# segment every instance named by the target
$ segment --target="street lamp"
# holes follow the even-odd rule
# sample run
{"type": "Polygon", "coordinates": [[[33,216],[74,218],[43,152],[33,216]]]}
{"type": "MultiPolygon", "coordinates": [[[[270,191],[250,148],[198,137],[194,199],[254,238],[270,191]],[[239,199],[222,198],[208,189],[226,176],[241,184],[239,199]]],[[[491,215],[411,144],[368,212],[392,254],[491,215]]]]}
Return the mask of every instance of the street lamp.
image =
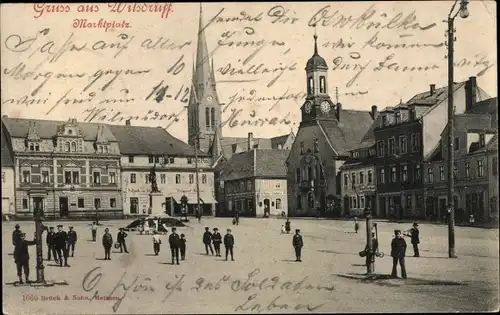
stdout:
{"type": "Polygon", "coordinates": [[[459,0],[456,0],[451,9],[448,15],[448,28],[447,32],[448,42],[448,119],[448,174],[448,211],[449,215],[448,222],[448,232],[449,254],[449,258],[456,258],[455,249],[455,231],[454,186],[453,170],[454,168],[454,150],[453,146],[454,140],[454,112],[453,93],[454,71],[454,60],[453,56],[454,52],[454,44],[455,38],[454,21],[459,13],[461,18],[466,18],[469,16],[469,12],[467,8],[468,2],[467,0],[460,0],[460,5],[458,11],[454,11],[459,1],[459,0]]]}

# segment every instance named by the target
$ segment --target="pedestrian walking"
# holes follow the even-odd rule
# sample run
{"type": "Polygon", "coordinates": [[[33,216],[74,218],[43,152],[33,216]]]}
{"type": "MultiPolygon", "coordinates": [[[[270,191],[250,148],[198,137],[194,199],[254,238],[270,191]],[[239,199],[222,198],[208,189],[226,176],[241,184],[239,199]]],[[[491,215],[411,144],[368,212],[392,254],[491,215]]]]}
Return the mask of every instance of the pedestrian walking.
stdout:
{"type": "Polygon", "coordinates": [[[406,236],[407,236],[411,237],[411,241],[413,248],[414,252],[414,256],[412,257],[420,257],[419,252],[418,243],[419,245],[419,233],[418,224],[414,222],[412,228],[407,231],[403,234],[406,236]]]}
{"type": "Polygon", "coordinates": [[[74,257],[75,246],[77,241],[77,235],[76,231],[73,230],[73,226],[71,226],[69,227],[68,236],[68,249],[67,247],[68,255],[71,248],[71,257],[74,257]]]}
{"type": "Polygon", "coordinates": [[[207,256],[209,253],[209,248],[211,253],[213,256],[214,252],[212,246],[212,234],[209,230],[209,227],[205,227],[205,231],[203,235],[203,242],[205,246],[206,254],[207,256]]]}
{"type": "Polygon", "coordinates": [[[296,262],[301,262],[301,251],[303,246],[303,240],[301,235],[300,234],[300,229],[296,229],[296,233],[293,237],[293,239],[292,243],[295,250],[296,260],[296,262]]]}
{"type": "Polygon", "coordinates": [[[55,247],[55,237],[56,233],[54,231],[54,227],[50,227],[48,232],[47,233],[46,240],[48,256],[46,260],[51,261],[52,256],[53,256],[56,263],[58,263],[58,259],[57,254],[55,247]]]}
{"type": "Polygon", "coordinates": [[[234,237],[231,233],[231,229],[227,229],[227,233],[224,237],[225,253],[225,257],[226,262],[228,259],[228,255],[230,252],[231,256],[231,260],[234,261],[233,251],[234,245],[235,244],[234,237]]]}
{"type": "Polygon", "coordinates": [[[395,237],[391,243],[391,255],[393,258],[393,266],[391,276],[393,278],[397,278],[397,267],[398,261],[401,268],[401,273],[403,278],[406,279],[407,277],[405,265],[405,256],[407,245],[403,237],[402,238],[401,230],[395,230],[395,237]]]}
{"type": "Polygon", "coordinates": [[[235,224],[238,225],[239,225],[239,221],[240,215],[239,210],[236,210],[235,217],[235,224]]]}
{"type": "Polygon", "coordinates": [[[358,219],[357,217],[354,217],[354,227],[355,233],[358,233],[359,228],[359,224],[358,219]]]}
{"type": "Polygon", "coordinates": [[[62,267],[63,265],[63,258],[64,260],[64,265],[66,267],[70,267],[68,263],[68,236],[67,232],[63,230],[63,225],[58,225],[58,231],[55,235],[55,248],[58,255],[57,259],[58,257],[60,267],[62,267]]]}
{"type": "Polygon", "coordinates": [[[285,225],[282,225],[281,228],[281,234],[285,234],[286,232],[286,230],[285,225]]]}
{"type": "Polygon", "coordinates": [[[285,230],[288,235],[291,231],[291,223],[287,217],[287,221],[285,223],[285,230]]]}
{"type": "Polygon", "coordinates": [[[22,232],[20,229],[20,228],[19,224],[16,224],[15,227],[15,229],[12,234],[12,243],[14,247],[14,251],[15,249],[15,247],[18,241],[20,241],[22,232]]]}
{"type": "Polygon", "coordinates": [[[154,253],[156,256],[158,255],[160,251],[160,247],[161,243],[160,235],[157,231],[153,232],[153,247],[154,253]]]}
{"type": "Polygon", "coordinates": [[[214,247],[216,256],[219,257],[221,257],[220,248],[222,241],[222,237],[220,233],[218,232],[218,228],[214,228],[213,230],[214,232],[212,235],[212,240],[214,247]]]}
{"type": "Polygon", "coordinates": [[[18,237],[14,251],[14,259],[16,264],[17,270],[17,275],[19,279],[19,283],[21,284],[23,283],[22,276],[22,271],[24,271],[25,278],[26,282],[29,282],[29,255],[28,246],[36,245],[37,241],[35,238],[31,241],[27,241],[25,238],[26,234],[21,232],[18,237]]]}
{"type": "Polygon", "coordinates": [[[94,242],[96,242],[97,232],[98,224],[97,226],[96,222],[93,222],[91,226],[92,240],[94,242]]]}
{"type": "Polygon", "coordinates": [[[109,228],[105,228],[105,232],[103,235],[102,240],[102,244],[104,248],[105,256],[104,260],[111,260],[110,255],[111,249],[113,245],[113,240],[112,236],[109,232],[109,228]]]}
{"type": "Polygon", "coordinates": [[[181,260],[185,260],[186,249],[186,245],[187,241],[184,234],[181,234],[180,236],[180,240],[179,247],[181,256],[181,260]]]}
{"type": "Polygon", "coordinates": [[[201,213],[199,208],[197,207],[196,206],[195,215],[198,220],[198,223],[202,222],[201,221],[201,213]]]}
{"type": "Polygon", "coordinates": [[[169,243],[171,251],[172,262],[172,266],[174,264],[174,260],[176,260],[178,266],[179,264],[179,256],[180,240],[179,236],[176,231],[176,230],[175,226],[174,228],[173,226],[171,235],[169,237],[169,243]]]}
{"type": "Polygon", "coordinates": [[[125,232],[123,228],[120,228],[118,233],[117,236],[117,241],[119,245],[120,251],[122,254],[124,250],[126,252],[124,253],[129,253],[127,249],[125,238],[128,236],[126,232],[125,232]]]}

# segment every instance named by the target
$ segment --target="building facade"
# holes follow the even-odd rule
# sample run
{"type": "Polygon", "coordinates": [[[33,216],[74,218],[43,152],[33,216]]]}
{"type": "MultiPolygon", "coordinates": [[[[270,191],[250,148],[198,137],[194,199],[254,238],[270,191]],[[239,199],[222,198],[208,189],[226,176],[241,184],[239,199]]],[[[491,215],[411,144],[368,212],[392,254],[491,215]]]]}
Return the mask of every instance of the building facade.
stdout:
{"type": "Polygon", "coordinates": [[[14,202],[15,204],[15,187],[14,166],[12,154],[9,143],[3,128],[3,123],[2,121],[1,132],[1,156],[2,178],[2,214],[15,214],[14,202]]]}
{"type": "Polygon", "coordinates": [[[258,149],[252,149],[246,152],[243,152],[232,155],[231,159],[225,164],[221,173],[221,182],[224,192],[225,211],[222,211],[221,215],[232,215],[237,211],[243,216],[255,217],[274,216],[281,216],[283,212],[287,213],[287,186],[285,161],[288,155],[288,150],[258,149]]]}
{"type": "Polygon", "coordinates": [[[109,216],[122,214],[120,171],[120,155],[117,142],[107,125],[83,123],[78,122],[74,119],[70,119],[66,122],[25,119],[18,119],[2,117],[4,131],[8,135],[13,153],[15,173],[15,201],[14,205],[16,215],[32,216],[35,211],[41,211],[45,217],[72,217],[85,216],[95,213],[102,213],[109,216]]]}
{"type": "MultiPolygon", "coordinates": [[[[156,128],[132,126],[128,123],[124,126],[109,126],[116,138],[120,149],[122,170],[121,177],[123,189],[122,197],[123,201],[123,211],[125,215],[137,216],[160,212],[175,216],[180,215],[183,197],[187,199],[187,215],[194,215],[198,201],[196,181],[196,165],[194,148],[175,138],[162,128],[156,128]],[[151,171],[154,167],[158,189],[164,199],[163,205],[164,209],[160,211],[151,209],[151,171]]],[[[198,151],[198,175],[200,206],[204,215],[212,215],[215,207],[214,186],[214,174],[212,166],[212,160],[207,153],[198,151]]]]}

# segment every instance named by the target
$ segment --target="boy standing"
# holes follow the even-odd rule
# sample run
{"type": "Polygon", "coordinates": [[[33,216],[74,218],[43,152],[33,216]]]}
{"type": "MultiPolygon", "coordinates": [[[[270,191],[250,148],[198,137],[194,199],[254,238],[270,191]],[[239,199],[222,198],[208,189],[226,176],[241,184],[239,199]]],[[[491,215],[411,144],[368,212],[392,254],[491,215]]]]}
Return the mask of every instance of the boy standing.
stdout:
{"type": "Polygon", "coordinates": [[[154,254],[157,256],[160,251],[160,249],[161,241],[160,236],[158,232],[154,231],[153,234],[153,244],[154,254]]]}
{"type": "Polygon", "coordinates": [[[213,228],[214,232],[212,236],[213,243],[215,250],[215,251],[217,257],[221,257],[220,250],[220,246],[222,242],[222,237],[220,233],[218,232],[218,228],[213,228]]]}
{"type": "Polygon", "coordinates": [[[224,243],[226,251],[226,256],[225,260],[227,261],[228,259],[228,255],[230,252],[231,256],[231,260],[234,261],[233,253],[234,243],[234,237],[231,233],[231,229],[227,229],[227,233],[224,237],[224,243]]]}
{"type": "Polygon", "coordinates": [[[405,241],[402,236],[401,230],[395,230],[395,237],[391,243],[391,255],[393,258],[393,266],[391,276],[393,278],[397,278],[397,266],[398,262],[400,263],[402,276],[405,280],[407,277],[405,265],[405,254],[407,246],[405,241]]]}
{"type": "Polygon", "coordinates": [[[105,232],[102,239],[102,244],[104,248],[105,252],[105,260],[111,260],[110,258],[110,254],[111,248],[113,245],[113,240],[112,236],[109,232],[109,228],[105,228],[105,232]]]}
{"type": "Polygon", "coordinates": [[[91,227],[92,237],[92,241],[94,242],[96,241],[97,231],[97,226],[96,222],[93,222],[91,227]]]}
{"type": "Polygon", "coordinates": [[[187,241],[184,234],[181,234],[180,236],[180,240],[179,247],[181,256],[181,260],[185,260],[186,248],[186,243],[187,241]]]}
{"type": "Polygon", "coordinates": [[[301,262],[301,250],[303,246],[303,240],[301,235],[300,234],[300,229],[296,229],[296,233],[293,238],[293,246],[295,250],[296,258],[296,262],[301,262]]]}

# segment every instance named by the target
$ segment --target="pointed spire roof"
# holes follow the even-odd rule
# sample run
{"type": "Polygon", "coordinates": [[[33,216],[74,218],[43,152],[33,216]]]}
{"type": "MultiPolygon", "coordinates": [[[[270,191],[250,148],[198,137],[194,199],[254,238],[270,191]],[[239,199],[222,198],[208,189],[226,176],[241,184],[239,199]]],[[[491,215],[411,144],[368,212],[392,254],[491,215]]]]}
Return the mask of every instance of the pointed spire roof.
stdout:
{"type": "Polygon", "coordinates": [[[212,143],[209,150],[209,154],[214,158],[217,158],[224,154],[221,140],[219,134],[218,130],[216,129],[212,143]]]}
{"type": "Polygon", "coordinates": [[[40,137],[37,132],[36,129],[36,123],[37,122],[33,121],[29,123],[29,126],[27,136],[27,140],[32,141],[36,141],[40,139],[40,137]]]}
{"type": "Polygon", "coordinates": [[[203,21],[202,4],[200,4],[199,28],[197,42],[196,65],[195,71],[193,75],[194,82],[197,87],[212,83],[214,78],[211,75],[210,58],[208,50],[207,42],[205,34],[205,27],[203,21]]]}
{"type": "MultiPolygon", "coordinates": [[[[323,69],[325,70],[328,69],[326,61],[318,54],[317,41],[318,36],[316,34],[316,29],[313,37],[314,39],[314,51],[313,55],[307,62],[306,66],[306,70],[310,70],[323,69]]],[[[313,26],[316,27],[316,25],[313,26]]]]}

